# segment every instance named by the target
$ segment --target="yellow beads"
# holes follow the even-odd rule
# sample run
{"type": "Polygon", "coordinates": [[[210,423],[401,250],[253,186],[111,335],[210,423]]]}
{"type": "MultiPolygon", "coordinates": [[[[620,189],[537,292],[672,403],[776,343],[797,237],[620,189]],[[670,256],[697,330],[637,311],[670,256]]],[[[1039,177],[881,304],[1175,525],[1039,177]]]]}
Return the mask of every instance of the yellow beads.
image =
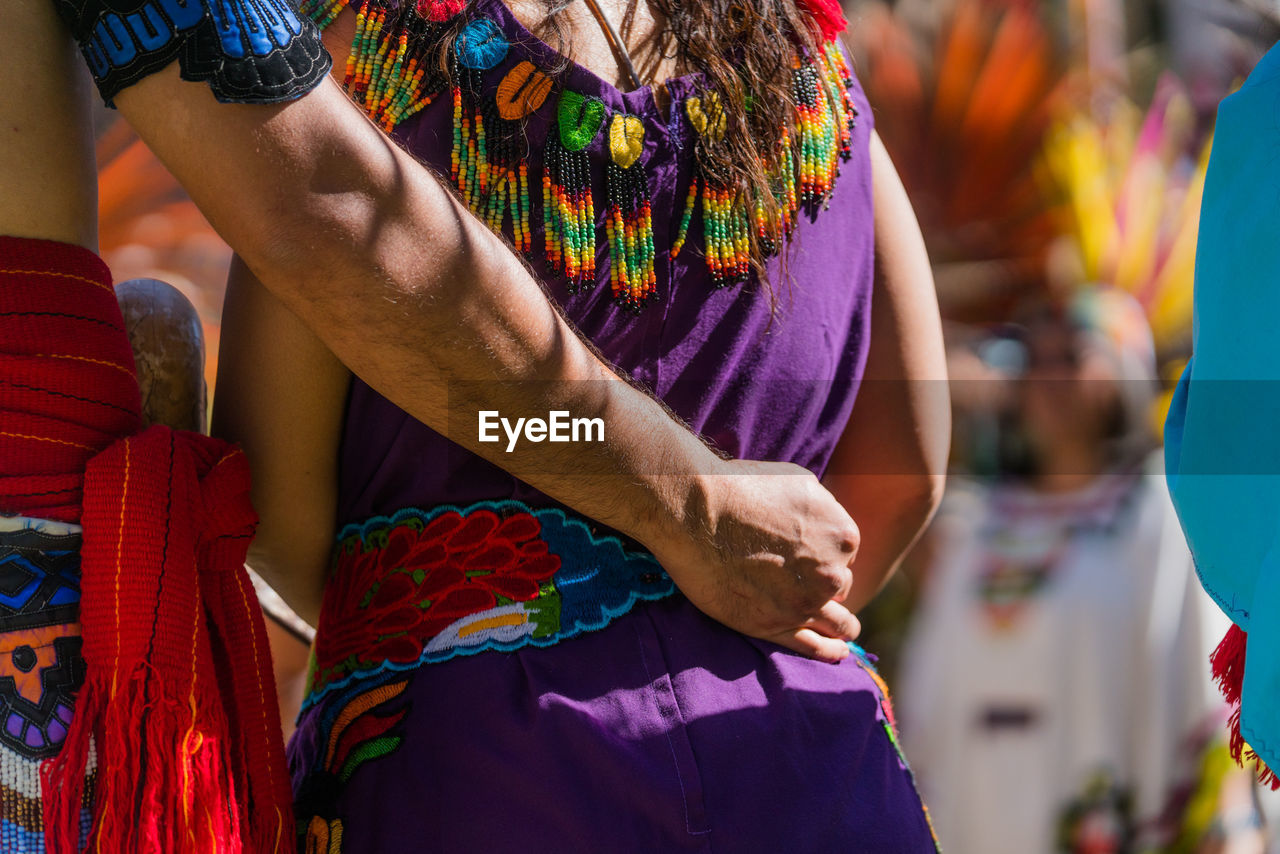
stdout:
{"type": "Polygon", "coordinates": [[[623,305],[638,310],[656,294],[656,278],[651,206],[646,172],[639,161],[643,152],[645,129],[639,117],[615,113],[609,127],[609,149],[612,162],[608,165],[606,174],[609,205],[606,229],[611,251],[610,264],[611,287],[614,298],[623,305]]]}
{"type": "Polygon", "coordinates": [[[713,139],[723,138],[727,124],[727,115],[724,111],[717,93],[713,91],[707,93],[705,111],[701,97],[695,96],[688,97],[685,103],[686,113],[692,125],[699,135],[708,136],[713,139]]]}

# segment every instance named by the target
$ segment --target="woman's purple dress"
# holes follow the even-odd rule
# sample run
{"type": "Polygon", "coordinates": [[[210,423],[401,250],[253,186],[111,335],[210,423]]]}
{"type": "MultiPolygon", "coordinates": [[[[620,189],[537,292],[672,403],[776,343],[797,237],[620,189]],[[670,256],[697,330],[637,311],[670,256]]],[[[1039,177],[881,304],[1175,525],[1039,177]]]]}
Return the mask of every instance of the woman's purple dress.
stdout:
{"type": "MultiPolygon", "coordinates": [[[[352,387],[341,453],[338,562],[322,618],[313,686],[290,748],[300,829],[310,850],[326,852],[489,851],[927,852],[936,845],[890,726],[891,711],[876,678],[860,654],[832,667],[726,629],[694,608],[638,545],[604,531],[441,437],[356,380],[352,387]],[[453,619],[479,601],[490,608],[485,626],[467,628],[453,619]],[[447,643],[414,641],[426,614],[447,643]]],[[[610,299],[605,241],[599,240],[598,285],[573,296],[535,251],[534,267],[571,320],[611,361],[652,391],[718,447],[740,458],[793,461],[821,475],[850,414],[867,354],[872,280],[871,113],[855,81],[851,90],[857,114],[851,149],[827,209],[804,217],[789,260],[790,282],[770,263],[777,314],[766,287],[713,288],[702,254],[701,216],[694,216],[687,245],[673,265],[667,251],[678,227],[693,166],[694,131],[680,105],[693,89],[689,77],[670,81],[671,110],[664,116],[647,88],[623,94],[583,68],[570,65],[556,83],[642,119],[646,130],[643,157],[652,201],[658,299],[636,314],[610,299]]],[[[448,92],[401,125],[397,134],[416,156],[447,173],[453,136],[448,92]]],[[[492,84],[521,59],[551,69],[559,58],[518,23],[499,0],[480,0],[467,14],[491,19],[511,43],[506,58],[484,78],[492,84]]],[[[530,162],[536,164],[555,108],[553,95],[529,120],[530,162]]],[[[588,147],[596,192],[604,185],[605,133],[588,147]]],[[[540,247],[541,217],[535,213],[534,247],[540,247]]]]}

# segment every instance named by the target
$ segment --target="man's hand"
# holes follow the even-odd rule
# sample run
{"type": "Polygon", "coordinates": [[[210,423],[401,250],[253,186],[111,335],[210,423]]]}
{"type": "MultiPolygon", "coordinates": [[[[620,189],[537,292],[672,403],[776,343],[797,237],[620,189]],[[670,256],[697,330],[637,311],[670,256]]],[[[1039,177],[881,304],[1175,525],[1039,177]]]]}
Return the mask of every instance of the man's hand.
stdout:
{"type": "Polygon", "coordinates": [[[861,628],[856,618],[841,604],[852,586],[851,564],[856,554],[861,534],[853,520],[810,472],[793,464],[743,461],[725,462],[724,473],[706,478],[707,489],[689,510],[684,533],[647,544],[684,594],[704,613],[739,632],[780,644],[799,653],[833,663],[849,656],[846,640],[854,640],[861,628]]]}

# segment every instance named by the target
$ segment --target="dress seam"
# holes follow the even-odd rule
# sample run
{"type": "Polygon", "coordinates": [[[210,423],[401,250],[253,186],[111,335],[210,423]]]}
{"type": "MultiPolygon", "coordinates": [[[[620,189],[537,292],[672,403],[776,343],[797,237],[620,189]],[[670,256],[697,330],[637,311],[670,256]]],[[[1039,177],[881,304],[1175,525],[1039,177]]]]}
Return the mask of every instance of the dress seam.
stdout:
{"type": "MultiPolygon", "coordinates": [[[[711,827],[701,830],[693,830],[689,801],[689,793],[685,786],[684,777],[680,768],[680,762],[672,739],[670,726],[664,732],[672,758],[677,780],[680,787],[685,816],[686,832],[691,835],[708,837],[711,832],[711,827]]],[[[650,668],[645,650],[645,644],[638,628],[633,621],[633,628],[638,644],[642,666],[651,685],[656,681],[653,672],[650,668]]],[[[674,689],[672,695],[674,701],[674,689]]]]}

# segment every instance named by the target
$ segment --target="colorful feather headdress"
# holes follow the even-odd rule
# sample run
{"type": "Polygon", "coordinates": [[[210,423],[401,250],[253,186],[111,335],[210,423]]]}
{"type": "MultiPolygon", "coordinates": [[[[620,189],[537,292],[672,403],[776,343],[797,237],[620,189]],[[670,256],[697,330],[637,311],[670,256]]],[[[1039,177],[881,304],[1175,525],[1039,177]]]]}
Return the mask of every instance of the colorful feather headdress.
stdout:
{"type": "Polygon", "coordinates": [[[1033,7],[1021,3],[964,0],[954,3],[933,34],[922,40],[909,22],[880,6],[865,7],[850,27],[858,72],[875,110],[877,129],[902,177],[922,227],[935,268],[943,311],[950,319],[984,321],[1003,310],[1025,292],[1041,286],[1045,259],[1056,228],[1036,167],[1048,129],[1061,110],[1067,71],[1064,57],[1033,7]]]}
{"type": "Polygon", "coordinates": [[[1197,144],[1194,112],[1183,85],[1170,73],[1160,78],[1152,103],[1145,114],[1125,97],[1113,94],[1106,121],[1098,121],[1088,112],[1078,109],[1057,122],[1047,135],[1043,162],[1048,194],[1059,201],[1058,229],[1075,244],[1084,280],[1115,286],[1131,294],[1144,307],[1159,353],[1168,355],[1184,349],[1190,333],[1195,252],[1209,141],[1197,144]]]}

